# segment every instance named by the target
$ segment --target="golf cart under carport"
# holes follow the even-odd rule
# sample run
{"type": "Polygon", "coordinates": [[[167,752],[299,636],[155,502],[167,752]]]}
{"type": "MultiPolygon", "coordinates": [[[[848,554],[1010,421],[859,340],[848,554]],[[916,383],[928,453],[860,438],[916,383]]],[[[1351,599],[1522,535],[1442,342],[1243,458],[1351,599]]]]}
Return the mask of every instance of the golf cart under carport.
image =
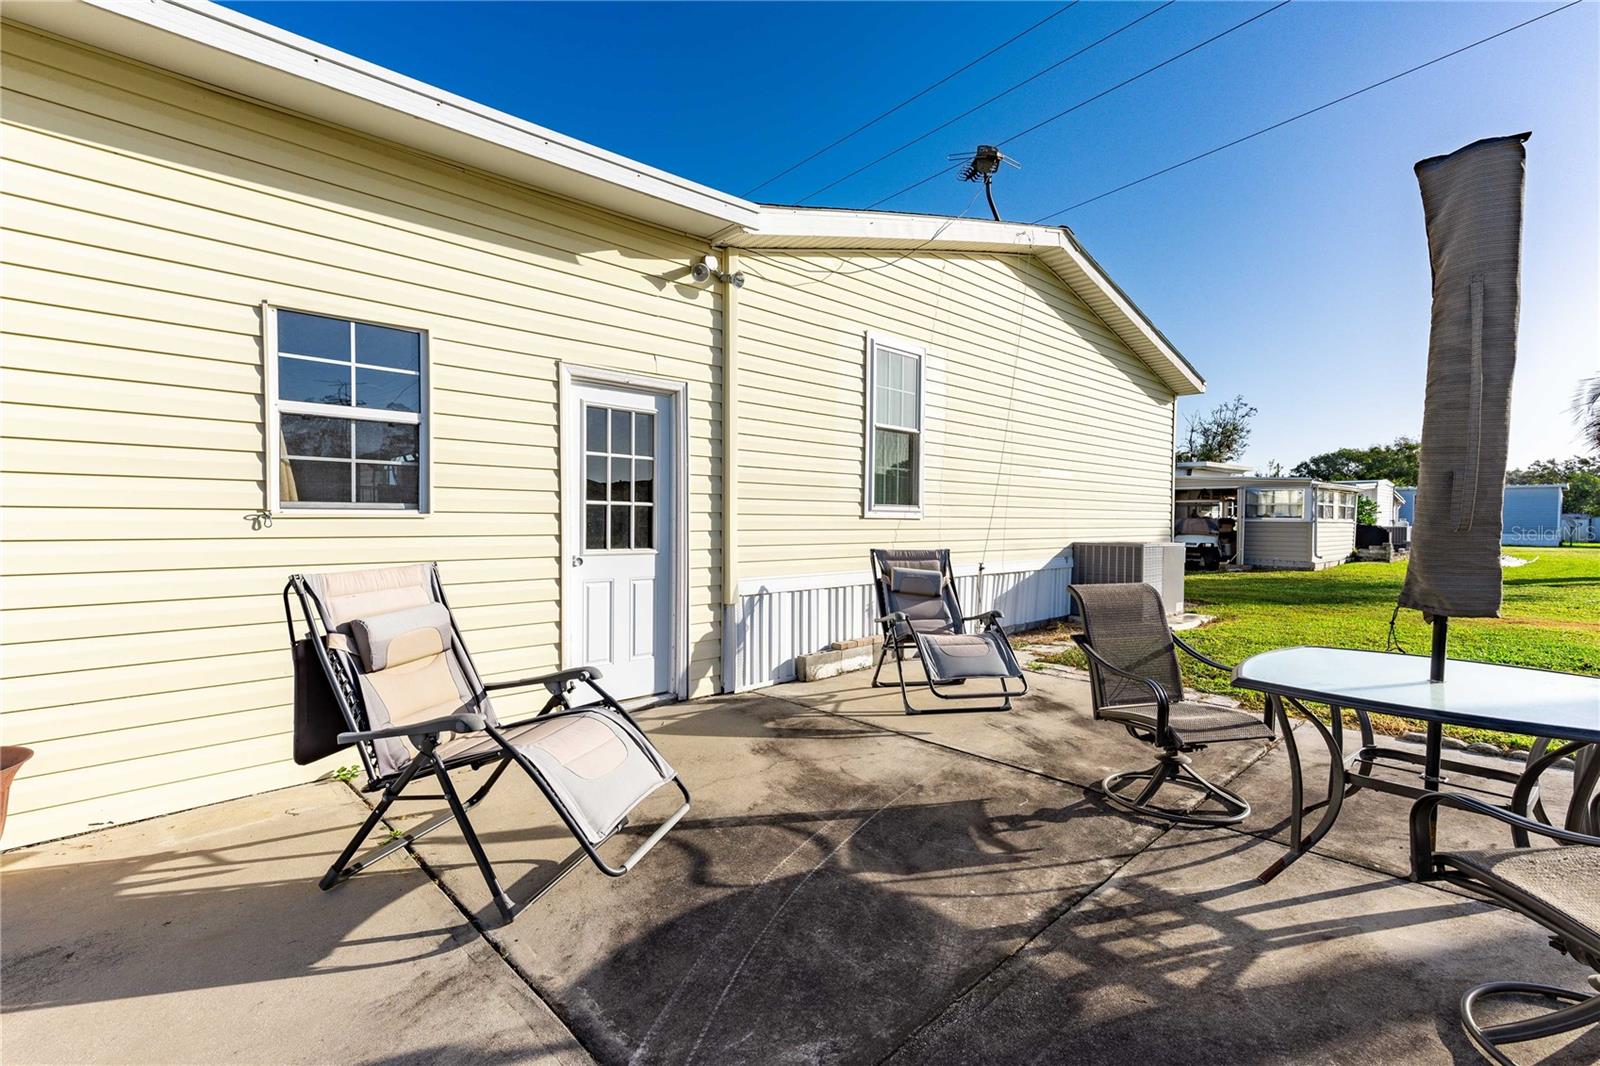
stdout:
{"type": "Polygon", "coordinates": [[[1241,562],[1243,537],[1240,516],[1242,512],[1242,489],[1209,487],[1193,488],[1179,487],[1175,489],[1174,510],[1174,540],[1186,544],[1186,568],[1216,570],[1225,565],[1235,565],[1241,562]]]}

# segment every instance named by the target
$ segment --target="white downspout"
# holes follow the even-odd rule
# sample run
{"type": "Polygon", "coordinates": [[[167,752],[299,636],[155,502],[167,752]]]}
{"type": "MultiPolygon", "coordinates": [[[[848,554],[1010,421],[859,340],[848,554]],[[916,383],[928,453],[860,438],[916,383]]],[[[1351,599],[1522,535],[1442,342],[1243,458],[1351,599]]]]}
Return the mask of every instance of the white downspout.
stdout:
{"type": "Polygon", "coordinates": [[[723,656],[724,668],[723,691],[732,691],[735,685],[734,666],[736,657],[727,645],[739,636],[733,609],[738,600],[739,558],[738,521],[739,496],[738,487],[739,424],[738,384],[739,318],[738,286],[732,280],[739,270],[738,250],[728,248],[723,250],[722,313],[722,420],[724,457],[722,471],[722,550],[723,656]]]}

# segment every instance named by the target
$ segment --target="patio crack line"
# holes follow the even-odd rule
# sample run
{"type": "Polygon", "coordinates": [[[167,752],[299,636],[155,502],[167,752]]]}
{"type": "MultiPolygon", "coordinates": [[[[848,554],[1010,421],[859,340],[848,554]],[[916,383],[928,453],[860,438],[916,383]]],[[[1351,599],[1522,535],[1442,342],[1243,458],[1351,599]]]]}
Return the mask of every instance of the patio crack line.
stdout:
{"type": "Polygon", "coordinates": [[[1048,916],[1039,929],[1016,948],[955,993],[927,1020],[913,1029],[897,1046],[877,1061],[876,1066],[882,1066],[919,1038],[924,1033],[942,1026],[943,1021],[954,1007],[1013,960],[1028,950],[1034,943],[1100,893],[1106,885],[1115,879],[1135,860],[1179,827],[1167,826],[1160,829],[1156,835],[1118,864],[1101,880],[1090,887],[1079,897],[1048,916]]]}
{"type": "MultiPolygon", "coordinates": [[[[603,1061],[581,1038],[570,1020],[556,1003],[541,994],[531,974],[524,970],[457,894],[450,889],[441,876],[417,850],[414,842],[408,842],[403,850],[413,860],[424,875],[457,910],[468,924],[502,961],[513,975],[526,986],[531,995],[545,1007],[571,1038],[574,1044],[595,1064],[603,1061]]],[[[366,796],[347,782],[343,782],[361,803],[367,804],[366,796]]],[[[379,822],[392,832],[403,832],[386,817],[379,822]]]]}

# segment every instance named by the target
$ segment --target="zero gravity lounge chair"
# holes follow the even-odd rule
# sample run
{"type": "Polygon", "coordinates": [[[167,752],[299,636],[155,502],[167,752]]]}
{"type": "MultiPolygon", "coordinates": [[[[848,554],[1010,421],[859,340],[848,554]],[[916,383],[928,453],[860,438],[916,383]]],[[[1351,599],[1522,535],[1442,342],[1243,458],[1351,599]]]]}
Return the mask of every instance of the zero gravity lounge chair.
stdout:
{"type": "Polygon", "coordinates": [[[1270,740],[1274,737],[1270,716],[1185,700],[1175,648],[1216,669],[1231,673],[1230,668],[1196,651],[1171,631],[1159,593],[1144,583],[1071,584],[1070,589],[1085,631],[1072,637],[1087,657],[1094,717],[1122,724],[1130,735],[1161,750],[1160,760],[1152,769],[1114,773],[1104,778],[1099,789],[1112,806],[1186,825],[1210,826],[1236,824],[1249,816],[1251,807],[1243,798],[1207,780],[1193,769],[1187,754],[1216,743],[1270,740]],[[1184,787],[1220,804],[1221,811],[1183,810],[1153,804],[1156,795],[1168,784],[1184,787]],[[1144,786],[1132,797],[1127,786],[1142,782],[1144,786]]]}
{"type": "Polygon", "coordinates": [[[689,809],[689,792],[622,707],[599,686],[599,670],[584,667],[521,679],[484,682],[477,674],[432,564],[392,568],[290,577],[283,599],[296,659],[296,760],[305,763],[354,744],[366,774],[365,791],[382,791],[374,810],[319,883],[326,890],[445,823],[456,821],[498,907],[508,923],[519,909],[501,887],[467,815],[513,764],[529,775],[597,868],[616,878],[633,868],[689,809]],[[433,777],[449,809],[352,863],[355,852],[413,780],[433,777]],[[677,787],[683,802],[619,867],[607,862],[597,850],[624,825],[633,809],[668,781],[677,787]],[[542,686],[550,694],[540,713],[517,722],[500,722],[489,693],[542,686]],[[467,800],[459,798],[448,771],[491,767],[491,774],[467,800]],[[290,592],[297,596],[308,629],[303,639],[295,638],[290,592]],[[574,707],[572,697],[581,684],[594,700],[574,707]]]}
{"type": "Polygon", "coordinates": [[[920,659],[929,692],[942,701],[962,701],[951,710],[1010,710],[1011,698],[1027,694],[1028,683],[1001,626],[999,610],[964,617],[958,600],[948,550],[871,550],[883,646],[872,680],[873,687],[888,687],[879,680],[885,661],[893,655],[906,714],[914,714],[935,708],[919,708],[912,703],[905,677],[905,656],[912,652],[920,659]],[[997,681],[1000,687],[978,692],[952,691],[970,681],[997,681]],[[966,624],[976,622],[981,627],[969,632],[966,624]]]}

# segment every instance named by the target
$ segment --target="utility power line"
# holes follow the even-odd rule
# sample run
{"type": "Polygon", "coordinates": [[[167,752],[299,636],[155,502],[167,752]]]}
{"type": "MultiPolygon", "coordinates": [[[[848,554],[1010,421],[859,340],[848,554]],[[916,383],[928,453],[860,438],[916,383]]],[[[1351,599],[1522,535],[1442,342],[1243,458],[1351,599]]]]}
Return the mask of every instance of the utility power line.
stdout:
{"type": "Polygon", "coordinates": [[[1044,18],[1020,31],[991,49],[866,122],[748,190],[742,195],[747,197],[812,161],[948,82],[1048,23],[1078,4],[1081,0],[1072,0],[1044,18]]]}
{"type": "MultiPolygon", "coordinates": [[[[1286,6],[1293,0],[1281,1],[1127,78],[995,143],[998,147],[1032,133],[1039,129],[1222,39],[1252,23],[1286,6]]],[[[867,205],[869,210],[911,191],[950,172],[955,167],[946,167],[867,205]]]]}
{"type": "Polygon", "coordinates": [[[1161,176],[1327,109],[1432,66],[1578,5],[1584,0],[1571,0],[1569,2],[1446,53],[1321,104],[1131,181],[1038,218],[1032,224],[1040,224],[1059,216],[1161,176]]]}
{"type": "Polygon", "coordinates": [[[1117,29],[968,109],[837,179],[800,198],[796,203],[802,204],[896,155],[940,131],[980,110],[1130,29],[1139,23],[1176,3],[1176,0],[1168,0],[1117,29]]]}

